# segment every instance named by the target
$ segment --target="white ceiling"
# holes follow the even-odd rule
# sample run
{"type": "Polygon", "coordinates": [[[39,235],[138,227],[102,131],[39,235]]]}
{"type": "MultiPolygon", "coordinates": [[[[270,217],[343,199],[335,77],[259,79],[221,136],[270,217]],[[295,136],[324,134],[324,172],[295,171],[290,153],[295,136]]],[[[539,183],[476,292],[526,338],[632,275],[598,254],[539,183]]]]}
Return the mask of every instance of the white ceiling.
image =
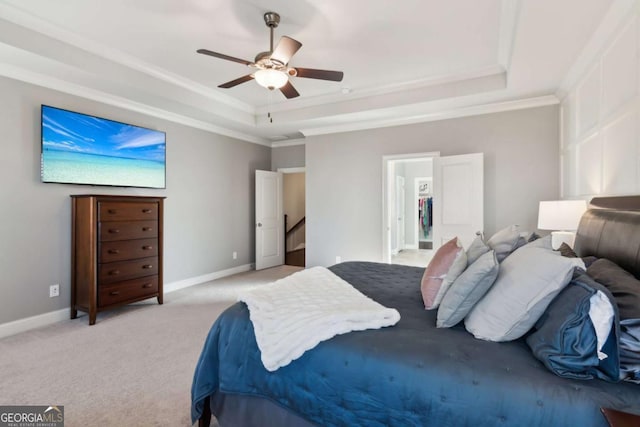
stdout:
{"type": "Polygon", "coordinates": [[[293,138],[324,133],[406,123],[484,111],[487,105],[505,109],[558,102],[554,93],[614,0],[407,0],[392,2],[385,0],[329,0],[323,1],[247,0],[0,0],[0,74],[266,145],[286,135],[293,138]],[[289,64],[296,66],[344,71],[344,82],[291,78],[301,97],[287,101],[279,91],[271,92],[251,81],[230,89],[218,89],[217,85],[249,73],[245,65],[197,54],[196,49],[204,48],[252,61],[257,53],[268,49],[269,33],[262,16],[265,11],[278,11],[282,19],[275,36],[288,35],[304,44],[289,64]]]}

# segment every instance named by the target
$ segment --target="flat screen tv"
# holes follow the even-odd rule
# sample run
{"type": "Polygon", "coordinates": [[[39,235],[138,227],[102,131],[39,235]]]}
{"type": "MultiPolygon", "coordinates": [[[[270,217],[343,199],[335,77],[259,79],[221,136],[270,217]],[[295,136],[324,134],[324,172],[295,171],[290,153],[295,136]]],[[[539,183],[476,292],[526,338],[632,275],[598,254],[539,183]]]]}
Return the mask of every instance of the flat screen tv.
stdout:
{"type": "Polygon", "coordinates": [[[81,184],[111,186],[154,188],[166,189],[166,136],[163,132],[53,107],[42,104],[41,111],[41,182],[52,183],[81,184]]]}

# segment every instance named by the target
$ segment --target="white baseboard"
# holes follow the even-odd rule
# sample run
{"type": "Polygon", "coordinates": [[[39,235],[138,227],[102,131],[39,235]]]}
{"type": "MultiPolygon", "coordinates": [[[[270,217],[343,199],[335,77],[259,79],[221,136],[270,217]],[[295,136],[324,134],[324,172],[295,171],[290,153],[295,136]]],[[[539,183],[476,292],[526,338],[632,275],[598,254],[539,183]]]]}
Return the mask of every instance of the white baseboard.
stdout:
{"type": "Polygon", "coordinates": [[[33,329],[66,320],[70,318],[70,311],[69,307],[64,309],[58,310],[13,321],[2,324],[0,324],[0,338],[2,338],[33,329]]]}
{"type": "MultiPolygon", "coordinates": [[[[70,308],[63,309],[54,311],[9,322],[0,325],[0,338],[6,337],[40,327],[47,326],[70,318],[70,308]]],[[[246,264],[240,266],[179,281],[164,284],[164,293],[170,293],[191,286],[228,276],[252,270],[255,264],[246,264]]]]}
{"type": "Polygon", "coordinates": [[[415,250],[419,249],[418,245],[414,244],[406,244],[404,249],[411,250],[415,250]]]}
{"type": "Polygon", "coordinates": [[[165,294],[196,285],[221,278],[240,273],[249,271],[254,269],[254,264],[246,264],[243,265],[224,270],[219,271],[178,281],[164,284],[163,289],[165,294]]]}

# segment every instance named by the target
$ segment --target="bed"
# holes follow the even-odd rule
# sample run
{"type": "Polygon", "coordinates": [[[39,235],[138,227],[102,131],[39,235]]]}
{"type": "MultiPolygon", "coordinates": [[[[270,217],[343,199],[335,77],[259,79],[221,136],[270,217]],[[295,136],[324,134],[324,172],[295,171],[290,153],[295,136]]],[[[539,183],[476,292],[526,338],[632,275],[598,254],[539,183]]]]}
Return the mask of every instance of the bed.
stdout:
{"type": "MultiPolygon", "coordinates": [[[[423,268],[364,262],[347,262],[330,267],[331,271],[377,302],[400,311],[401,319],[394,327],[343,334],[323,342],[290,364],[270,373],[262,364],[246,304],[237,303],[225,311],[212,326],[196,369],[192,389],[192,420],[207,426],[213,413],[221,426],[506,426],[608,426],[600,408],[608,408],[640,415],[640,385],[624,381],[616,383],[599,380],[574,380],[556,376],[534,357],[524,339],[501,343],[476,340],[461,324],[449,329],[436,329],[436,311],[425,311],[420,291],[423,268]]],[[[582,218],[576,239],[575,249],[579,256],[607,257],[640,278],[640,197],[594,198],[591,208],[582,218]]]]}

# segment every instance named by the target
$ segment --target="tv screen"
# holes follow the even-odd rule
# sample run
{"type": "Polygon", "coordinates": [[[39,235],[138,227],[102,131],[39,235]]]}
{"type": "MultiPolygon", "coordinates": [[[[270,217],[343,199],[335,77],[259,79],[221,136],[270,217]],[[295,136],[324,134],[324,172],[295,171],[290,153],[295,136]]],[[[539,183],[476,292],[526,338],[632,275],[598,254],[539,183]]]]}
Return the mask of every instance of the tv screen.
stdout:
{"type": "Polygon", "coordinates": [[[165,188],[166,138],[164,132],[43,105],[41,109],[41,177],[43,182],[57,183],[156,188],[165,188]]]}

